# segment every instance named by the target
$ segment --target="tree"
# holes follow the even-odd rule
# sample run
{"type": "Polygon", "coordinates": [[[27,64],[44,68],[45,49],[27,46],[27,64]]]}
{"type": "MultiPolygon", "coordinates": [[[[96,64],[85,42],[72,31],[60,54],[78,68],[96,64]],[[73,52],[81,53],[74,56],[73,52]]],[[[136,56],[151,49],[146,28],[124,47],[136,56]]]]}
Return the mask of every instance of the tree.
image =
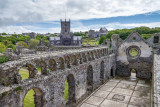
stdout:
{"type": "Polygon", "coordinates": [[[105,36],[101,36],[99,40],[99,44],[102,44],[103,42],[106,38],[105,36]]]}
{"type": "Polygon", "coordinates": [[[25,42],[21,41],[20,41],[16,43],[16,46],[22,46],[26,48],[28,48],[28,46],[25,42]]]}
{"type": "Polygon", "coordinates": [[[3,62],[8,62],[10,60],[5,56],[0,56],[0,64],[5,63],[3,62]]]}
{"type": "Polygon", "coordinates": [[[2,35],[8,35],[6,33],[2,33],[2,35]]]}
{"type": "Polygon", "coordinates": [[[16,46],[12,44],[10,44],[6,47],[9,48],[13,48],[11,49],[15,51],[16,50],[16,46]]]}
{"type": "Polygon", "coordinates": [[[6,46],[2,43],[0,41],[0,53],[1,53],[5,52],[6,48],[6,46]]]}
{"type": "Polygon", "coordinates": [[[6,46],[9,46],[7,45],[12,44],[12,42],[8,40],[3,40],[3,44],[6,46]]]}
{"type": "Polygon", "coordinates": [[[39,44],[39,40],[34,39],[30,39],[32,40],[29,40],[28,45],[29,43],[29,48],[31,49],[35,49],[38,44],[39,44]]]}

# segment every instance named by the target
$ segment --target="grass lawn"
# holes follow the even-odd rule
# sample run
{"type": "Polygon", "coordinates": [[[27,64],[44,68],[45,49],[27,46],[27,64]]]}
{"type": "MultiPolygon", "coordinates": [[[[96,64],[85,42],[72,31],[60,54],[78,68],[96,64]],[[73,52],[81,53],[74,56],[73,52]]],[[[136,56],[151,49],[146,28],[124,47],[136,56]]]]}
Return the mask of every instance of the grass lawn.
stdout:
{"type": "Polygon", "coordinates": [[[25,104],[22,106],[27,107],[35,107],[34,100],[34,96],[33,96],[35,93],[33,89],[32,89],[29,91],[28,92],[25,97],[24,102],[23,104],[25,104]]]}
{"type": "Polygon", "coordinates": [[[41,72],[41,67],[37,67],[38,72],[41,72]]]}
{"type": "MultiPolygon", "coordinates": [[[[24,102],[24,107],[35,107],[34,100],[33,94],[34,95],[35,94],[33,89],[32,89],[29,91],[28,92],[25,97],[24,102]]],[[[27,70],[26,71],[24,70],[20,70],[19,73],[21,74],[22,80],[27,79],[29,76],[29,74],[27,70]]],[[[64,94],[65,101],[67,101],[68,97],[68,83],[66,79],[65,83],[65,87],[64,94]]],[[[40,72],[41,71],[39,66],[38,71],[40,72]]]]}
{"type": "MultiPolygon", "coordinates": [[[[27,107],[35,107],[34,100],[34,96],[33,95],[35,94],[33,89],[32,89],[29,91],[28,92],[25,97],[24,102],[23,104],[25,104],[22,106],[27,107]]],[[[29,76],[29,74],[27,70],[26,71],[24,70],[20,70],[19,73],[21,74],[22,80],[27,79],[29,76]]],[[[24,69],[24,68],[23,67],[23,69],[24,69]]]]}
{"type": "Polygon", "coordinates": [[[65,83],[65,87],[64,94],[65,101],[67,101],[68,97],[68,83],[66,79],[65,83]]]}
{"type": "Polygon", "coordinates": [[[28,71],[20,70],[19,73],[21,75],[22,79],[23,80],[28,78],[29,76],[29,72],[28,71]]]}
{"type": "Polygon", "coordinates": [[[95,40],[98,38],[85,38],[83,39],[82,40],[82,44],[85,45],[89,44],[90,45],[98,45],[99,41],[95,42],[95,40]]]}
{"type": "Polygon", "coordinates": [[[129,54],[134,57],[135,56],[139,55],[138,54],[138,50],[134,48],[133,48],[129,50],[129,54]]]}

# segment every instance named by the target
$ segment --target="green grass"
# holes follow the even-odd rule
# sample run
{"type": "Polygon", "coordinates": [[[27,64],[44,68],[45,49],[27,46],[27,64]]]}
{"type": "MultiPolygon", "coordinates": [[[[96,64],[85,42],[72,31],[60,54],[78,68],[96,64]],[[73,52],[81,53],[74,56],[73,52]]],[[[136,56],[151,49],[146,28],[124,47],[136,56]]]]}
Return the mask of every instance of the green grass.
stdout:
{"type": "Polygon", "coordinates": [[[29,73],[30,72],[21,70],[20,69],[19,74],[21,74],[22,80],[27,79],[29,77],[29,73]]]}
{"type": "Polygon", "coordinates": [[[34,100],[34,96],[33,96],[35,93],[33,89],[32,89],[29,91],[28,92],[25,97],[23,105],[25,107],[35,107],[34,100]]]}
{"type": "Polygon", "coordinates": [[[134,48],[133,48],[129,50],[129,54],[134,57],[135,56],[139,55],[138,54],[138,50],[134,48]]]}
{"type": "Polygon", "coordinates": [[[89,45],[87,44],[92,45],[98,45],[99,41],[95,42],[95,40],[98,38],[86,38],[82,39],[82,44],[85,45],[89,45]]]}
{"type": "MultiPolygon", "coordinates": [[[[32,89],[29,91],[28,92],[25,97],[24,102],[24,107],[35,107],[34,100],[33,94],[34,95],[35,94],[33,89],[32,89]]],[[[19,73],[20,73],[23,80],[28,78],[29,76],[29,75],[28,71],[20,70],[19,73]]],[[[65,83],[65,87],[64,94],[65,101],[67,101],[68,97],[68,83],[66,79],[65,83]]],[[[38,69],[39,73],[40,71],[40,66],[38,69]]],[[[23,69],[25,69],[24,67],[23,69]]]]}
{"type": "MultiPolygon", "coordinates": [[[[25,97],[23,104],[24,104],[24,107],[35,107],[34,100],[34,96],[33,95],[35,94],[33,89],[32,89],[29,91],[28,92],[25,97]]],[[[26,79],[30,76],[29,75],[28,71],[20,70],[19,73],[21,74],[22,80],[26,79]]],[[[24,67],[23,69],[25,69],[24,67]]]]}
{"type": "Polygon", "coordinates": [[[64,94],[65,101],[67,101],[68,97],[68,83],[66,79],[65,83],[65,87],[64,94]]]}
{"type": "Polygon", "coordinates": [[[41,72],[41,67],[37,67],[38,72],[41,72]]]}

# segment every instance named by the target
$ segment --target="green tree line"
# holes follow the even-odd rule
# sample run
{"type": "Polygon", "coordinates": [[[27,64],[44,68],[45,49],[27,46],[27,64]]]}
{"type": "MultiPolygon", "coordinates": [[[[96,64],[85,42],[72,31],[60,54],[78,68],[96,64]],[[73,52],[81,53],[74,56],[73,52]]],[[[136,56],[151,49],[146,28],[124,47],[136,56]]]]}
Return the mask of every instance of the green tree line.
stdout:
{"type": "Polygon", "coordinates": [[[111,39],[111,36],[114,34],[119,34],[120,38],[123,40],[125,40],[131,32],[136,31],[145,39],[147,39],[151,37],[154,33],[159,33],[160,31],[160,27],[155,28],[151,28],[143,26],[142,27],[138,27],[130,29],[119,29],[108,31],[110,32],[106,35],[101,37],[99,43],[100,44],[104,43],[103,42],[103,40],[107,39],[111,39]]]}

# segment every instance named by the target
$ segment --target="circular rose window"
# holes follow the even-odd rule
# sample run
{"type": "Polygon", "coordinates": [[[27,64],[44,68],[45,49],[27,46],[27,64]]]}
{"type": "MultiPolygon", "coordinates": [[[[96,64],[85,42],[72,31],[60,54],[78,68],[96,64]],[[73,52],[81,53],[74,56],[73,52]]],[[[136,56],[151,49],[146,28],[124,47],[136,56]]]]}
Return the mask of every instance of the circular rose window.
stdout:
{"type": "Polygon", "coordinates": [[[140,56],[141,52],[140,48],[136,46],[130,46],[127,50],[127,55],[132,58],[136,58],[140,56]]]}

